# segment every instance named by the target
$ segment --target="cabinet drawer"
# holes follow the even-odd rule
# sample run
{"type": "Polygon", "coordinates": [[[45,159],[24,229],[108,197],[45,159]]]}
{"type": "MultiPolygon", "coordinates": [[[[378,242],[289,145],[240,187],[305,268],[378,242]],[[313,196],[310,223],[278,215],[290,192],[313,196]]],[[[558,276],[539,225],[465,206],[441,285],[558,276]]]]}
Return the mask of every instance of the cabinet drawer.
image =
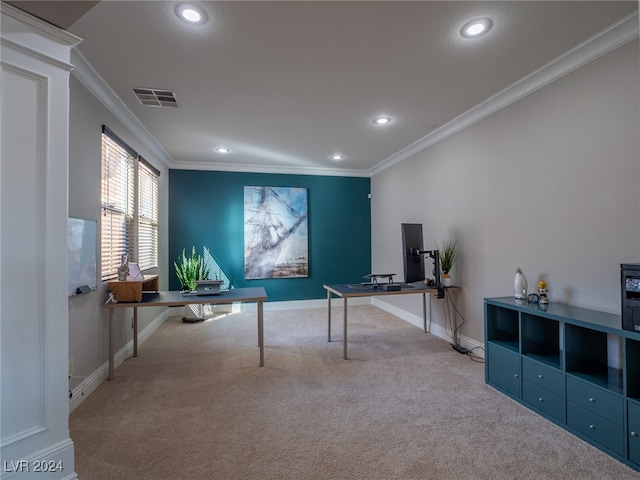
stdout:
{"type": "Polygon", "coordinates": [[[534,408],[547,414],[564,423],[565,421],[565,399],[535,384],[525,380],[523,382],[523,400],[534,408]]]}
{"type": "Polygon", "coordinates": [[[515,396],[520,397],[521,379],[520,356],[516,353],[495,345],[490,342],[488,344],[488,377],[489,383],[515,396]]]}
{"type": "Polygon", "coordinates": [[[629,460],[639,465],[640,465],[640,405],[630,402],[628,404],[628,441],[629,449],[628,456],[629,460]]]}
{"type": "Polygon", "coordinates": [[[624,455],[623,441],[624,437],[623,428],[587,410],[567,401],[567,425],[603,446],[620,455],[624,455]]]}
{"type": "Polygon", "coordinates": [[[528,381],[553,393],[563,398],[565,397],[565,377],[564,373],[544,364],[527,357],[523,357],[522,362],[522,371],[523,379],[528,381]]]}
{"type": "Polygon", "coordinates": [[[620,426],[623,426],[623,400],[620,396],[588,383],[567,375],[567,400],[620,426]]]}

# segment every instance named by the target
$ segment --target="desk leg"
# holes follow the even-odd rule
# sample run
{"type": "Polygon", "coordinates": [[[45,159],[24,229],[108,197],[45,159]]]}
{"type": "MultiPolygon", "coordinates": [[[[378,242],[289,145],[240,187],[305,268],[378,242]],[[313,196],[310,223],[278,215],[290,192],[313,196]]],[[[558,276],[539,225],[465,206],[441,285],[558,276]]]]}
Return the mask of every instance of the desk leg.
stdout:
{"type": "Polygon", "coordinates": [[[264,350],[263,327],[263,301],[258,301],[257,304],[258,338],[258,340],[260,351],[260,366],[263,367],[264,365],[264,350]]]}
{"type": "MultiPolygon", "coordinates": [[[[422,293],[423,301],[423,326],[425,333],[428,333],[430,329],[427,324],[427,306],[426,293],[422,293]]],[[[429,318],[430,320],[430,315],[429,318]]]]}
{"type": "Polygon", "coordinates": [[[328,311],[328,342],[331,342],[331,293],[328,289],[327,291],[328,311]]]}
{"type": "Polygon", "coordinates": [[[428,326],[428,330],[430,333],[430,328],[432,316],[432,295],[430,292],[427,297],[427,310],[428,326]]]}
{"type": "Polygon", "coordinates": [[[113,341],[114,333],[114,326],[115,308],[110,308],[109,319],[109,368],[108,379],[109,381],[113,380],[114,376],[114,345],[113,341]]]}
{"type": "Polygon", "coordinates": [[[137,307],[133,307],[133,356],[136,357],[138,356],[138,314],[137,307]]]}
{"type": "Polygon", "coordinates": [[[343,315],[344,319],[343,334],[343,357],[346,361],[347,359],[347,297],[344,297],[343,302],[344,310],[343,315]]]}

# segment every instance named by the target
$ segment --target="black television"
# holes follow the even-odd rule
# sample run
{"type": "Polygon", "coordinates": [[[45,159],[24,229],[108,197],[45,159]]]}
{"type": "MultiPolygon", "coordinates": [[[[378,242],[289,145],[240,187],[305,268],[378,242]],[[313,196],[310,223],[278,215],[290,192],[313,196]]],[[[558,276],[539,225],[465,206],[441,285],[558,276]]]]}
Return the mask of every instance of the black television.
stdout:
{"type": "Polygon", "coordinates": [[[417,253],[423,250],[423,239],[422,224],[406,223],[401,223],[402,235],[403,256],[404,278],[404,283],[411,283],[425,280],[425,267],[424,256],[417,253]]]}

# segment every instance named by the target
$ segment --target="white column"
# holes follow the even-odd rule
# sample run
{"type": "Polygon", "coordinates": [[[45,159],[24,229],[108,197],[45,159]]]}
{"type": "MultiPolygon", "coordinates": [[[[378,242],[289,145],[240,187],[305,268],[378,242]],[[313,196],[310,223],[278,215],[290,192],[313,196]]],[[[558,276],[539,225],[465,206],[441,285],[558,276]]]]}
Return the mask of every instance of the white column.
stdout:
{"type": "Polygon", "coordinates": [[[73,445],[68,432],[68,331],[67,258],[68,137],[70,49],[81,40],[2,2],[1,7],[1,78],[0,229],[0,430],[1,453],[0,477],[4,479],[75,479],[73,445]]]}

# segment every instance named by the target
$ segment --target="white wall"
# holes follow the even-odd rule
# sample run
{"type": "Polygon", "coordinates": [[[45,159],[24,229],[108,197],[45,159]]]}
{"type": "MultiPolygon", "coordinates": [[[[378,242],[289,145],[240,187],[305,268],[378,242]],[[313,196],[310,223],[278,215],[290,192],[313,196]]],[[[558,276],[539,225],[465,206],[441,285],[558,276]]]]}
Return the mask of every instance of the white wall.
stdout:
{"type": "MultiPolygon", "coordinates": [[[[521,267],[528,280],[530,293],[541,278],[549,283],[551,301],[561,301],[615,313],[620,313],[619,263],[640,261],[640,123],[638,42],[635,40],[439,143],[372,177],[372,270],[402,272],[400,223],[407,222],[423,223],[426,249],[448,237],[457,239],[463,259],[453,273],[454,283],[463,287],[456,299],[466,321],[461,334],[478,342],[483,342],[483,298],[512,295],[516,268],[521,267]]],[[[392,304],[420,316],[422,306],[408,298],[395,297],[392,304]]],[[[433,314],[436,325],[444,326],[441,301],[433,300],[433,314]]]]}
{"type": "MultiPolygon", "coordinates": [[[[159,219],[166,219],[168,215],[168,169],[73,76],[70,82],[70,138],[69,173],[69,216],[97,220],[100,229],[101,138],[102,124],[106,125],[161,172],[159,180],[160,206],[159,219]]],[[[72,408],[82,400],[84,390],[84,397],[107,376],[108,348],[108,311],[101,306],[105,299],[106,283],[102,284],[98,278],[98,289],[89,293],[69,298],[69,359],[73,359],[75,376],[88,378],[71,378],[70,387],[74,394],[72,408]]],[[[131,353],[132,330],[131,325],[132,309],[118,309],[116,313],[116,327],[115,350],[120,352],[116,363],[120,362],[131,353]]],[[[168,233],[166,222],[161,221],[159,235],[159,270],[148,272],[160,274],[160,289],[168,289],[167,255],[168,233]]],[[[147,308],[139,310],[139,332],[156,319],[162,320],[166,313],[166,308],[147,308]]],[[[100,249],[99,244],[97,250],[99,256],[100,249]]]]}

